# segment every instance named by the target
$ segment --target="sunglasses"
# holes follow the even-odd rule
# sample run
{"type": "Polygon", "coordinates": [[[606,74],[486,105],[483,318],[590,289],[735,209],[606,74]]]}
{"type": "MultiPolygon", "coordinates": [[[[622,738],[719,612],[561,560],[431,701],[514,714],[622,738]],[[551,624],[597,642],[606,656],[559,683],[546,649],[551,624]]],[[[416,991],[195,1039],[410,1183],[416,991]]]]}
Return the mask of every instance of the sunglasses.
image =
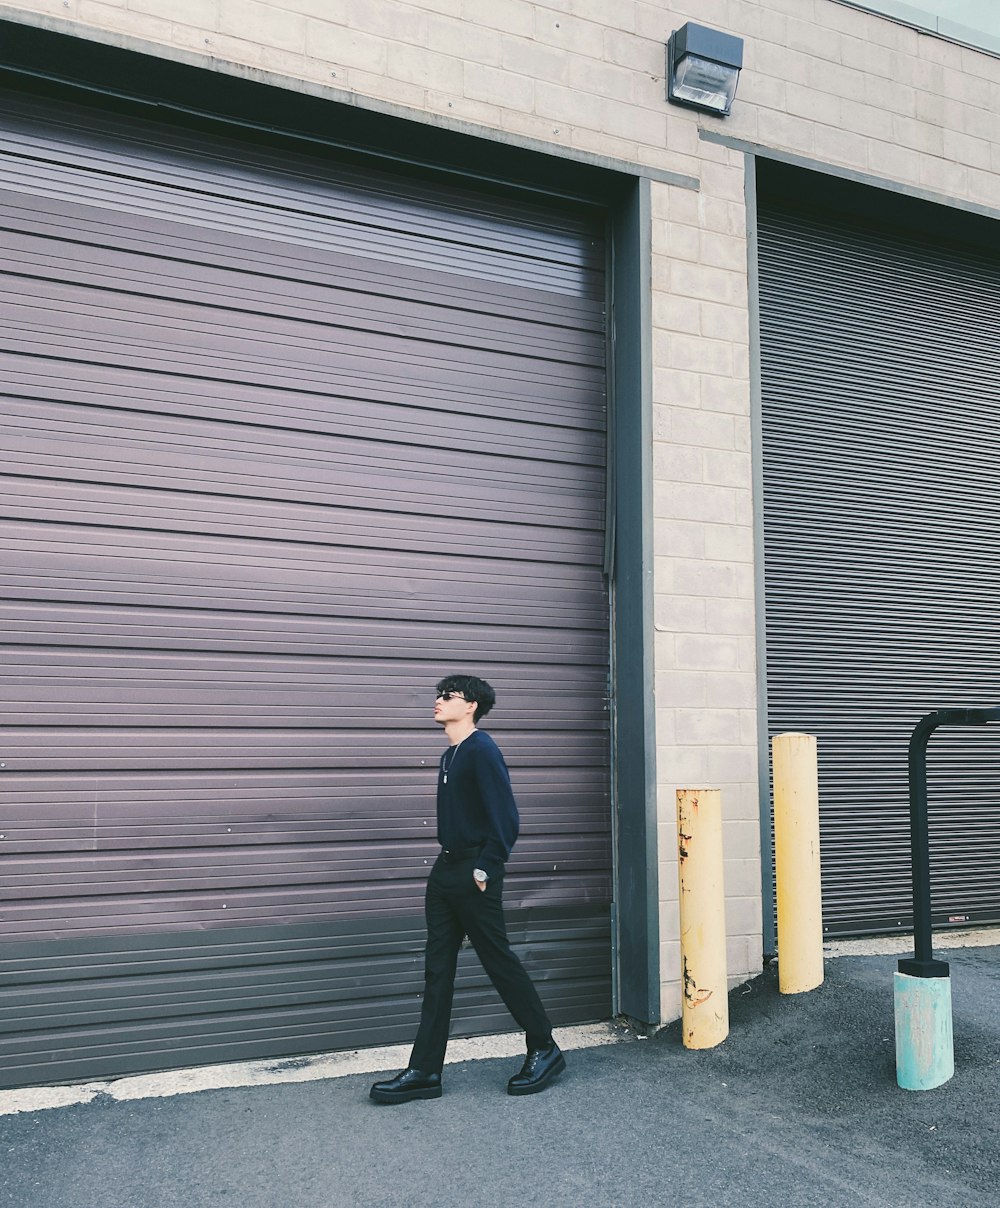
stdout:
{"type": "Polygon", "coordinates": [[[465,699],[462,693],[457,691],[438,692],[435,698],[446,702],[454,698],[465,699]]]}

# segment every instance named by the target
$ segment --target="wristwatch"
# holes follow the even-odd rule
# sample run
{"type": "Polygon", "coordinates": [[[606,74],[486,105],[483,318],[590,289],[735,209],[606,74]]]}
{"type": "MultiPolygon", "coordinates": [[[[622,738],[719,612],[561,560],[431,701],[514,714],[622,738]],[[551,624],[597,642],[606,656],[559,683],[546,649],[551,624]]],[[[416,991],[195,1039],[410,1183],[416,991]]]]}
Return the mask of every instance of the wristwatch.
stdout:
{"type": "Polygon", "coordinates": [[[473,876],[476,881],[481,884],[484,884],[488,882],[488,874],[483,870],[476,867],[473,871],[473,876]]]}

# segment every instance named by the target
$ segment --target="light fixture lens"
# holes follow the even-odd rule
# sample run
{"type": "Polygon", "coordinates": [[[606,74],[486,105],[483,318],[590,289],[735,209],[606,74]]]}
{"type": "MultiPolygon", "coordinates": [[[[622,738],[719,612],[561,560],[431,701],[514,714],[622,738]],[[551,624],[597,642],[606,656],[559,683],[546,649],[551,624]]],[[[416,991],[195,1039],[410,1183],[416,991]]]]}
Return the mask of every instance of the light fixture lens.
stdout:
{"type": "Polygon", "coordinates": [[[728,113],[734,99],[739,70],[689,54],[676,64],[672,92],[673,98],[721,113],[728,113]]]}

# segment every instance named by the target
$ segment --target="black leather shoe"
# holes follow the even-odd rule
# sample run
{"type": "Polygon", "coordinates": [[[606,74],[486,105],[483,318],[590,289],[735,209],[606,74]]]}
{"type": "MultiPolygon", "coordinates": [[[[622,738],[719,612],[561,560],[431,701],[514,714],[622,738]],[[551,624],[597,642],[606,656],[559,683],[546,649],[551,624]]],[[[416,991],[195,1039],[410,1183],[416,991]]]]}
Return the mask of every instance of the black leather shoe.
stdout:
{"type": "Polygon", "coordinates": [[[370,1089],[370,1098],[378,1103],[401,1103],[419,1099],[436,1099],[442,1096],[441,1074],[428,1074],[418,1070],[408,1068],[392,1079],[375,1083],[370,1089]]]}
{"type": "Polygon", "coordinates": [[[536,1093],[543,1090],[549,1082],[565,1069],[566,1065],[564,1056],[554,1041],[548,1047],[529,1051],[520,1073],[511,1078],[508,1083],[508,1093],[512,1095],[522,1095],[536,1093]]]}

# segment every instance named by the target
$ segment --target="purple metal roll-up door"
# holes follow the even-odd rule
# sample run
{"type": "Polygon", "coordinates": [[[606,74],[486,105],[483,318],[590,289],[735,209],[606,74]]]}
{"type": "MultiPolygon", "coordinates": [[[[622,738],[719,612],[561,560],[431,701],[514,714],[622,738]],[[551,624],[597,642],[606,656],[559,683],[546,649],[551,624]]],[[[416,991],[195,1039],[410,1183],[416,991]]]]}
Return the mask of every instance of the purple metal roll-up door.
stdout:
{"type": "MultiPolygon", "coordinates": [[[[596,1018],[610,1011],[608,606],[603,567],[606,422],[603,217],[600,211],[382,173],[272,147],[5,96],[0,111],[0,351],[4,435],[0,455],[2,670],[0,1076],[3,1085],[103,1076],[159,1067],[404,1041],[413,1034],[421,990],[422,882],[434,853],[434,776],[442,739],[431,721],[432,686],[443,672],[470,669],[494,681],[500,702],[488,725],[508,754],[524,826],[507,881],[513,936],[557,1024],[596,1018]]],[[[464,1034],[513,1026],[475,961],[463,962],[454,1022],[464,1034]]]]}

